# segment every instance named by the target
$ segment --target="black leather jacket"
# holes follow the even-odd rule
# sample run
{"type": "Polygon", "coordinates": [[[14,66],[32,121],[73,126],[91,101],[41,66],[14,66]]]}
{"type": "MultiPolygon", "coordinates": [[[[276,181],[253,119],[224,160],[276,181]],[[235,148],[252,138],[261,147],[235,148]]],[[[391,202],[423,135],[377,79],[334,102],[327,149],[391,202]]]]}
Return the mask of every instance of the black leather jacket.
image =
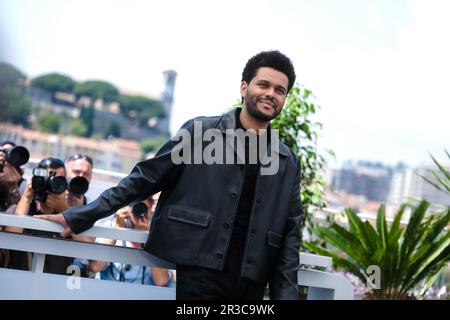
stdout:
{"type": "MultiPolygon", "coordinates": [[[[95,221],[111,214],[133,201],[144,199],[162,190],[152,221],[148,239],[144,249],[149,253],[176,264],[205,267],[222,271],[230,240],[233,223],[245,175],[243,165],[235,164],[174,164],[171,158],[171,153],[178,142],[171,140],[162,147],[154,158],[139,162],[129,175],[116,186],[102,193],[97,200],[86,206],[69,208],[64,214],[65,219],[75,234],[91,228],[95,221]]],[[[242,266],[242,276],[265,286],[268,282],[271,299],[298,299],[297,273],[299,265],[300,232],[299,225],[302,215],[299,196],[300,170],[298,161],[289,148],[280,142],[279,149],[279,169],[276,175],[258,175],[252,212],[250,217],[249,228],[242,266]]],[[[201,121],[203,129],[215,128],[225,135],[227,129],[235,129],[239,110],[228,113],[222,116],[197,118],[189,121],[182,127],[192,133],[194,129],[194,121],[201,121]]]]}

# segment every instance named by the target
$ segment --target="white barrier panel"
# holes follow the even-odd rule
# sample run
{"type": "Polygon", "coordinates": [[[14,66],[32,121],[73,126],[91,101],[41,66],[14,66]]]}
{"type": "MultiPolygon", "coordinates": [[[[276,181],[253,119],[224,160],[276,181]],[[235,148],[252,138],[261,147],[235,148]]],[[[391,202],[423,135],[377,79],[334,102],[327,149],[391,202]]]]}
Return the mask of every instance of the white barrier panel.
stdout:
{"type": "MultiPolygon", "coordinates": [[[[172,264],[156,257],[143,250],[63,239],[56,239],[9,232],[0,232],[0,248],[30,252],[34,253],[32,271],[13,270],[0,268],[0,299],[121,299],[149,299],[154,300],[165,299],[175,299],[176,288],[167,288],[154,286],[84,278],[42,273],[45,254],[59,255],[87,259],[117,262],[135,265],[156,266],[171,269],[177,268],[172,264]]],[[[343,276],[321,271],[301,268],[299,272],[299,285],[308,287],[308,299],[354,299],[353,288],[349,280],[343,276]]],[[[0,225],[26,228],[54,232],[62,232],[62,226],[49,221],[27,216],[19,216],[0,213],[0,225]]],[[[81,235],[131,241],[145,244],[148,232],[126,229],[120,230],[112,228],[94,227],[81,235]]],[[[330,268],[332,264],[332,258],[306,253],[300,253],[300,264],[316,267],[330,268]]]]}

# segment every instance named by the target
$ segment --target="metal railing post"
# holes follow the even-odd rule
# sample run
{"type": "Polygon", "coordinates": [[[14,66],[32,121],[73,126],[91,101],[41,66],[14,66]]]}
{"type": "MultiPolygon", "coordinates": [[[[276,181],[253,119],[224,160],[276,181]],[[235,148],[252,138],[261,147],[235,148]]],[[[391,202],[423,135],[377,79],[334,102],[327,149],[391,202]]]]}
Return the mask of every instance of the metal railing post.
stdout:
{"type": "Polygon", "coordinates": [[[31,271],[37,274],[42,274],[44,269],[45,260],[45,256],[47,255],[40,253],[33,253],[32,263],[31,267],[31,271]]]}

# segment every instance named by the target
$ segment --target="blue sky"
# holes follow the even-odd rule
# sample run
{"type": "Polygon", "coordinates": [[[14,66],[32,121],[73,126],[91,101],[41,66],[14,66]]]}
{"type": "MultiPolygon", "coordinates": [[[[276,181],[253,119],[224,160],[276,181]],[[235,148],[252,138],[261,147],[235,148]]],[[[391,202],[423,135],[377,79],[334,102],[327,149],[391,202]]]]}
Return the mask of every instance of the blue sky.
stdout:
{"type": "Polygon", "coordinates": [[[239,97],[240,75],[247,59],[261,50],[278,49],[292,58],[298,75],[297,81],[312,90],[322,108],[317,119],[325,125],[321,145],[335,150],[338,162],[348,159],[379,160],[393,164],[400,160],[413,165],[428,160],[427,150],[443,159],[443,148],[450,149],[450,136],[448,127],[450,100],[448,87],[450,74],[450,43],[447,38],[450,31],[450,2],[445,0],[376,0],[216,1],[197,1],[77,0],[1,0],[0,5],[0,60],[12,63],[30,76],[56,71],[70,75],[77,80],[104,79],[126,89],[158,96],[162,89],[162,71],[169,68],[178,71],[172,129],[176,130],[185,120],[198,115],[215,115],[228,109],[239,97]]]}

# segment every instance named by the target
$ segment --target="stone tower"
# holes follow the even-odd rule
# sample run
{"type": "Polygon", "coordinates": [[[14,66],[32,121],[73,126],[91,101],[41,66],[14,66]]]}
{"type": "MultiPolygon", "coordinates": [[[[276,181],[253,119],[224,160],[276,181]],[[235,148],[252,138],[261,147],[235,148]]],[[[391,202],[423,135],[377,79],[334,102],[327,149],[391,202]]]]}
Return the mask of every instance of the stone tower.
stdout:
{"type": "Polygon", "coordinates": [[[159,128],[163,131],[169,133],[169,126],[171,117],[171,113],[173,104],[174,96],[175,83],[177,74],[174,70],[167,70],[163,72],[165,85],[164,90],[162,93],[162,102],[165,110],[166,118],[160,121],[159,128]]]}

